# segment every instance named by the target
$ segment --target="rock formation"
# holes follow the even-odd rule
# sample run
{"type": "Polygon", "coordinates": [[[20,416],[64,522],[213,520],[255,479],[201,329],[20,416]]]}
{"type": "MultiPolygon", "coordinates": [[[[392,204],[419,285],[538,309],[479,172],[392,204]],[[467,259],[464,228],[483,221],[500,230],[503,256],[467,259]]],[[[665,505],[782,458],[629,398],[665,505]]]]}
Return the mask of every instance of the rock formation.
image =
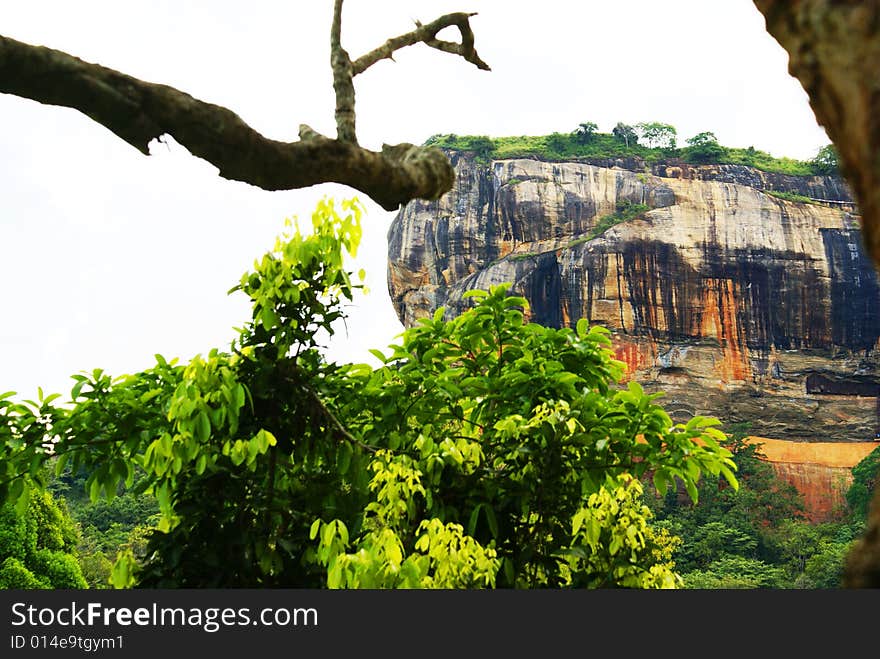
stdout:
{"type": "Polygon", "coordinates": [[[714,415],[726,422],[749,422],[753,434],[791,442],[872,442],[877,434],[880,375],[876,347],[880,332],[880,286],[872,263],[864,252],[852,193],[840,178],[825,176],[800,177],[769,173],[738,165],[693,165],[670,161],[650,165],[637,159],[555,163],[531,158],[482,162],[466,152],[449,152],[457,177],[453,190],[434,202],[414,201],[404,207],[389,228],[389,290],[401,321],[408,326],[442,306],[452,315],[466,308],[465,291],[507,281],[530,302],[530,319],[551,326],[572,326],[580,317],[611,328],[618,358],[628,363],[628,374],[650,390],[667,393],[660,401],[675,419],[685,419],[694,414],[714,415]],[[643,212],[606,229],[622,208],[643,212]]]}

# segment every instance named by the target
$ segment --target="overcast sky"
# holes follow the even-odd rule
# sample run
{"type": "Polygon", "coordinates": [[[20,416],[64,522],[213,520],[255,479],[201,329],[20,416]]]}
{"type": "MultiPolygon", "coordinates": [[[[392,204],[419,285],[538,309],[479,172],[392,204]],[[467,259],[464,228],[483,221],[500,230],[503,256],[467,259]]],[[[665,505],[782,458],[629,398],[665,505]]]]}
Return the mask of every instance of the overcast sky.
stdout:
{"type": "MultiPolygon", "coordinates": [[[[0,316],[0,388],[32,398],[40,385],[46,392],[69,392],[71,374],[99,367],[115,375],[151,367],[154,353],[186,360],[213,347],[226,348],[250,313],[245,296],[225,294],[268,248],[290,215],[308,219],[316,201],[326,194],[341,199],[358,193],[330,184],[299,191],[269,192],[218,177],[215,169],[174,144],[157,146],[147,158],[80,113],[0,94],[0,277],[4,293],[0,316]]],[[[479,12],[472,20],[478,51],[493,71],[481,71],[459,58],[420,45],[401,51],[394,62],[382,61],[356,79],[358,131],[363,146],[423,141],[434,133],[528,135],[574,130],[581,121],[593,121],[606,133],[618,122],[660,121],[677,127],[680,141],[709,129],[727,146],[754,146],[778,156],[809,158],[827,141],[798,82],[787,73],[787,53],[765,32],[763,19],[750,0],[607,0],[576,2],[568,0],[346,0],[342,39],[353,58],[413,26],[452,11],[479,12]]],[[[302,122],[325,134],[335,134],[328,42],[332,0],[201,1],[5,0],[0,3],[0,34],[51,47],[149,81],[172,85],[200,99],[229,107],[268,138],[293,141],[302,122]]],[[[387,295],[385,236],[393,216],[361,195],[367,207],[364,243],[354,268],[365,267],[371,292],[351,308],[350,333],[338,333],[329,349],[332,359],[371,362],[368,348],[385,348],[402,330],[387,295]]]]}

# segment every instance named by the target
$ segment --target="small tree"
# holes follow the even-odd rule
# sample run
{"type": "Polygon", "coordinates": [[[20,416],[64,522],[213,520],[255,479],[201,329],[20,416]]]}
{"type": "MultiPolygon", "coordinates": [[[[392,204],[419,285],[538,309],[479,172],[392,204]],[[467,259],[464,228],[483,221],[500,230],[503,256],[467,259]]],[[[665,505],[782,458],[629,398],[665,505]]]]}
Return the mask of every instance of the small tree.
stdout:
{"type": "Polygon", "coordinates": [[[810,163],[815,173],[825,175],[835,175],[839,174],[839,156],[833,144],[829,144],[820,148],[810,163]]]}
{"type": "Polygon", "coordinates": [[[624,142],[627,148],[638,143],[638,135],[633,126],[618,122],[612,131],[612,135],[618,139],[624,142]]]}
{"type": "Polygon", "coordinates": [[[583,145],[592,142],[598,129],[597,123],[591,122],[585,122],[579,124],[578,128],[573,133],[578,143],[583,145]]]}
{"type": "Polygon", "coordinates": [[[677,130],[672,125],[655,122],[643,122],[636,125],[635,127],[639,135],[639,139],[644,141],[645,145],[652,148],[672,149],[676,149],[677,130]]]}
{"type": "Polygon", "coordinates": [[[863,524],[867,518],[872,497],[877,487],[877,480],[880,473],[880,445],[851,469],[853,480],[845,495],[849,509],[850,519],[857,524],[863,524]]]}
{"type": "Polygon", "coordinates": [[[689,162],[702,163],[717,162],[727,151],[719,144],[716,136],[712,132],[706,131],[697,134],[686,140],[688,146],[686,157],[689,162]]]}

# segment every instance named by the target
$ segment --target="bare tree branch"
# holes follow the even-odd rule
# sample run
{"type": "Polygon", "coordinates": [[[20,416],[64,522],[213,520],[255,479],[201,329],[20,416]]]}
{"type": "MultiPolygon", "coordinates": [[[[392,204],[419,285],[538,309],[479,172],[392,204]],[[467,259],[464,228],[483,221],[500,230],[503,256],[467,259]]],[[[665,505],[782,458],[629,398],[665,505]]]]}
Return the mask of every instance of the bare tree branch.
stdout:
{"type": "Polygon", "coordinates": [[[331,66],[333,74],[333,83],[336,99],[335,116],[337,127],[337,140],[357,144],[355,125],[355,92],[353,82],[352,63],[347,51],[342,48],[341,41],[341,15],[343,0],[334,0],[334,11],[331,30],[331,66]]]}
{"type": "Polygon", "coordinates": [[[450,13],[424,25],[416,21],[417,29],[402,35],[389,39],[381,46],[358,58],[352,65],[352,75],[358,75],[377,62],[383,59],[393,59],[393,53],[402,48],[419,43],[424,43],[433,48],[449,53],[459,55],[482,70],[491,71],[489,66],[479,57],[474,47],[474,36],[468,19],[477,13],[450,13]],[[460,30],[461,43],[450,42],[437,39],[436,36],[441,30],[454,25],[460,30]]]}
{"type": "Polygon", "coordinates": [[[150,142],[169,134],[194,155],[216,165],[222,178],[245,182],[269,191],[302,188],[325,182],[341,183],[364,193],[387,210],[395,210],[402,204],[417,198],[435,200],[452,188],[455,172],[441,150],[409,144],[383,145],[381,153],[358,147],[355,129],[355,96],[352,78],[380,59],[390,57],[395,50],[419,42],[461,56],[485,70],[490,70],[474,51],[474,38],[468,20],[473,14],[449,14],[392,40],[353,63],[341,44],[341,13],[343,0],[334,0],[334,13],[331,28],[331,60],[336,98],[337,139],[328,138],[305,126],[300,126],[300,141],[288,143],[268,139],[245,123],[238,115],[224,107],[207,103],[169,86],[146,82],[54,49],[31,45],[0,35],[0,91],[47,104],[68,107],[81,111],[148,156],[150,142]],[[438,40],[435,35],[444,27],[458,26],[463,41],[459,44],[438,40]]]}

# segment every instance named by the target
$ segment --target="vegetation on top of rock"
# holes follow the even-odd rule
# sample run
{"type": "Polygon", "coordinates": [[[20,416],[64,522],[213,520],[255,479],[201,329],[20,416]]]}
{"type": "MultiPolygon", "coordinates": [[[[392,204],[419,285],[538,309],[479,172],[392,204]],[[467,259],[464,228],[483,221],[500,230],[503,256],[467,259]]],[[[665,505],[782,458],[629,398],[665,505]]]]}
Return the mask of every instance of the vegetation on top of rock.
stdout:
{"type": "Polygon", "coordinates": [[[431,145],[452,150],[473,152],[479,160],[522,158],[538,158],[550,161],[609,158],[639,158],[648,163],[677,159],[694,164],[728,164],[748,166],[768,172],[799,176],[822,175],[838,175],[837,154],[832,145],[823,146],[814,158],[807,161],[784,157],[777,157],[753,147],[739,148],[721,146],[713,132],[704,131],[685,140],[687,147],[676,147],[677,131],[673,126],[656,122],[643,122],[632,126],[619,122],[611,133],[601,133],[594,122],[582,122],[574,131],[567,133],[556,132],[541,136],[515,136],[497,137],[438,134],[426,139],[425,146],[431,145]]]}

